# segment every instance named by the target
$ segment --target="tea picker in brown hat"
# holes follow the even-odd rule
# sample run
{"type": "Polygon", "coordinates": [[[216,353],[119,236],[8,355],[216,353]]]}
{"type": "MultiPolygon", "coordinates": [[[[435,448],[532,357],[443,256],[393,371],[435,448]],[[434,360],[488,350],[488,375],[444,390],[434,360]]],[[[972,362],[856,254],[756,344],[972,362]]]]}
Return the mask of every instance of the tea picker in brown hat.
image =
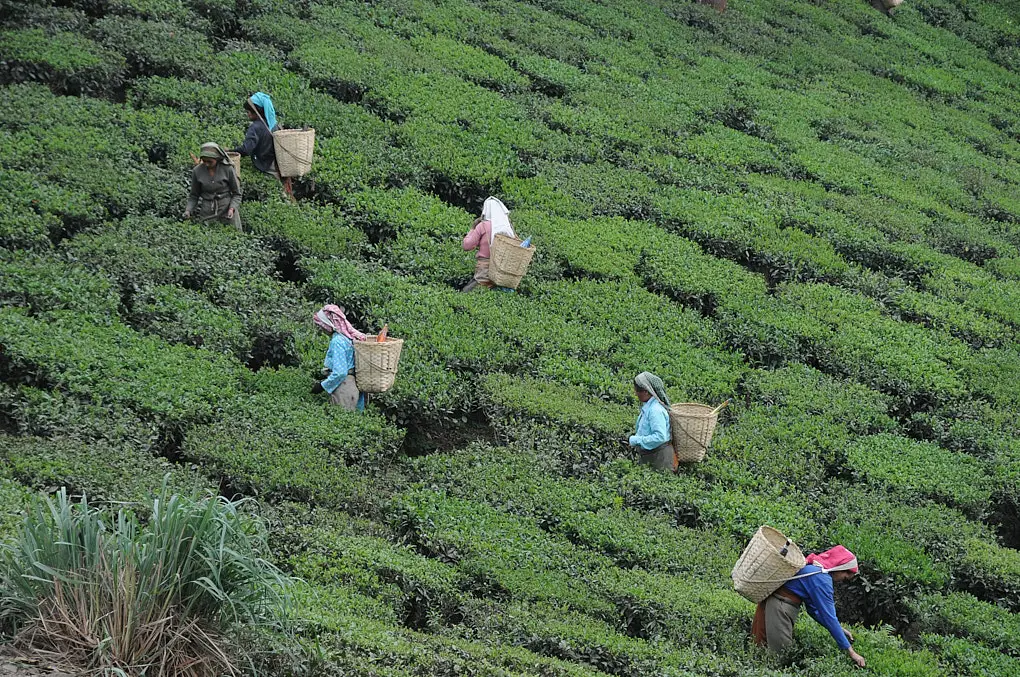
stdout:
{"type": "Polygon", "coordinates": [[[242,195],[240,184],[235,170],[226,153],[218,144],[209,142],[202,145],[199,156],[199,161],[192,169],[190,194],[184,214],[184,218],[192,218],[203,223],[216,222],[232,225],[240,232],[242,228],[239,211],[242,195]]]}

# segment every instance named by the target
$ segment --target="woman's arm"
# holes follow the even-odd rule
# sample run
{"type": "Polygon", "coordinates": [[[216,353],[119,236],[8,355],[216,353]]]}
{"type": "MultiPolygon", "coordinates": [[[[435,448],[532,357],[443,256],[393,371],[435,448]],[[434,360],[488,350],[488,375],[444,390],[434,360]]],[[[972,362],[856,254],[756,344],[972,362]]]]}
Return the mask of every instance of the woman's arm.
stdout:
{"type": "Polygon", "coordinates": [[[803,578],[805,587],[809,590],[810,595],[805,601],[805,607],[811,617],[828,630],[840,649],[845,651],[850,649],[850,643],[843,629],[838,620],[835,607],[831,576],[823,574],[803,578]]]}
{"type": "MultiPolygon", "coordinates": [[[[190,214],[194,210],[197,205],[198,200],[201,195],[202,187],[196,176],[195,170],[193,170],[191,176],[191,187],[186,209],[186,213],[190,214]]],[[[202,166],[203,165],[198,165],[195,169],[202,166]]]]}
{"type": "Polygon", "coordinates": [[[252,123],[247,129],[243,143],[239,146],[231,150],[244,156],[250,156],[257,146],[258,142],[258,133],[256,129],[256,123],[252,123]]]}
{"type": "Polygon", "coordinates": [[[463,240],[462,246],[465,251],[470,251],[478,248],[480,244],[483,229],[479,221],[466,236],[463,240]]]}
{"type": "Polygon", "coordinates": [[[337,342],[331,339],[330,345],[326,357],[325,364],[326,368],[330,369],[330,375],[320,383],[327,393],[332,393],[346,378],[348,374],[348,362],[346,358],[345,352],[341,350],[337,342]]]}
{"type": "Polygon", "coordinates": [[[647,450],[652,450],[670,441],[670,432],[668,415],[662,407],[654,407],[647,412],[646,421],[649,429],[646,434],[636,434],[630,437],[629,442],[631,446],[639,446],[647,450]]]}

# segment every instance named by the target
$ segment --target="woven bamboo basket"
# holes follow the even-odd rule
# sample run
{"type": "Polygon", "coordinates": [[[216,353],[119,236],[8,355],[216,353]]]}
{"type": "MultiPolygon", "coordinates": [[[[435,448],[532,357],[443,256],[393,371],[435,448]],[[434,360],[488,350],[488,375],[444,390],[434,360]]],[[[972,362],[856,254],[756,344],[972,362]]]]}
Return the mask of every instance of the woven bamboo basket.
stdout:
{"type": "Polygon", "coordinates": [[[805,557],[797,546],[776,529],[768,526],[761,526],[736,562],[731,575],[736,592],[750,601],[756,603],[763,601],[784,583],[795,576],[806,563],[805,557]],[[780,552],[785,546],[787,550],[785,556],[780,552]]]}
{"type": "Polygon", "coordinates": [[[892,9],[902,4],[903,0],[882,0],[884,6],[887,10],[892,9]]]}
{"type": "Polygon", "coordinates": [[[719,409],[696,403],[679,403],[671,406],[669,413],[673,444],[675,449],[678,461],[682,463],[694,463],[702,461],[712,438],[719,414],[719,409]]]}
{"type": "Polygon", "coordinates": [[[355,380],[359,391],[367,393],[381,393],[390,389],[394,384],[398,368],[398,364],[403,343],[402,339],[387,338],[382,342],[377,342],[377,336],[368,336],[365,341],[357,341],[353,343],[355,355],[355,380]]]}
{"type": "Polygon", "coordinates": [[[277,166],[282,177],[300,177],[310,171],[314,150],[315,130],[284,129],[273,132],[273,137],[277,166]]]}
{"type": "Polygon", "coordinates": [[[489,279],[497,286],[516,289],[524,275],[536,251],[534,246],[521,248],[522,240],[510,237],[504,234],[497,234],[492,244],[490,255],[489,279]]]}
{"type": "Polygon", "coordinates": [[[241,166],[240,161],[242,156],[238,153],[232,152],[227,151],[226,154],[228,157],[230,164],[233,166],[238,183],[240,186],[241,166]]]}

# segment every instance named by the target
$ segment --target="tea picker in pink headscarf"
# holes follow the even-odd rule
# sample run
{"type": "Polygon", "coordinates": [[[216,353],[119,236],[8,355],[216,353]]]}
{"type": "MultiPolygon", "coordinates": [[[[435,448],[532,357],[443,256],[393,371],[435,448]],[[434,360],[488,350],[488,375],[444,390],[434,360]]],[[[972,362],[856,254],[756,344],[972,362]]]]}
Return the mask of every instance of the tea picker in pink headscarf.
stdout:
{"type": "Polygon", "coordinates": [[[859,667],[865,667],[865,659],[850,646],[853,639],[852,633],[841,626],[836,615],[833,590],[833,583],[851,580],[858,571],[858,563],[854,554],[840,544],[822,553],[809,555],[806,559],[807,563],[798,573],[758,606],[752,627],[752,635],[758,645],[767,645],[771,651],[781,651],[792,644],[794,626],[802,603],[810,616],[828,630],[839,647],[846,652],[859,667]]]}
{"type": "Polygon", "coordinates": [[[329,392],[331,404],[341,406],[350,411],[363,411],[366,399],[365,395],[359,392],[355,380],[355,363],[353,341],[365,340],[365,335],[354,328],[346,317],[344,308],[334,305],[327,305],[314,314],[313,321],[317,328],[331,335],[330,343],[324,362],[324,372],[326,378],[313,386],[312,393],[329,392]]]}

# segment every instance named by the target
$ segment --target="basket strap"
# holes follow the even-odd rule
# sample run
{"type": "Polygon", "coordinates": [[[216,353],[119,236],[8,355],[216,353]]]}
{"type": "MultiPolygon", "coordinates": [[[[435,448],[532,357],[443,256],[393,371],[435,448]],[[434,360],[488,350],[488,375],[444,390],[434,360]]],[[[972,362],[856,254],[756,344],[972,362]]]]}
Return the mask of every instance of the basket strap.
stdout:
{"type": "Polygon", "coordinates": [[[388,371],[388,368],[384,367],[381,363],[374,361],[370,356],[366,355],[365,360],[371,366],[379,370],[384,371],[388,371]]]}
{"type": "MultiPolygon", "coordinates": [[[[281,146],[280,148],[285,154],[289,155],[291,159],[297,162],[303,162],[303,160],[297,156],[287,148],[281,146]]],[[[281,129],[277,131],[283,131],[282,127],[281,129]]]]}
{"type": "Polygon", "coordinates": [[[688,432],[680,425],[680,431],[688,438],[697,445],[703,449],[707,451],[707,445],[702,444],[700,440],[696,438],[688,432]]]}
{"type": "Polygon", "coordinates": [[[788,581],[807,577],[826,572],[820,570],[820,571],[811,572],[783,579],[765,580],[752,580],[741,578],[740,580],[745,583],[756,584],[784,583],[788,581]]]}

